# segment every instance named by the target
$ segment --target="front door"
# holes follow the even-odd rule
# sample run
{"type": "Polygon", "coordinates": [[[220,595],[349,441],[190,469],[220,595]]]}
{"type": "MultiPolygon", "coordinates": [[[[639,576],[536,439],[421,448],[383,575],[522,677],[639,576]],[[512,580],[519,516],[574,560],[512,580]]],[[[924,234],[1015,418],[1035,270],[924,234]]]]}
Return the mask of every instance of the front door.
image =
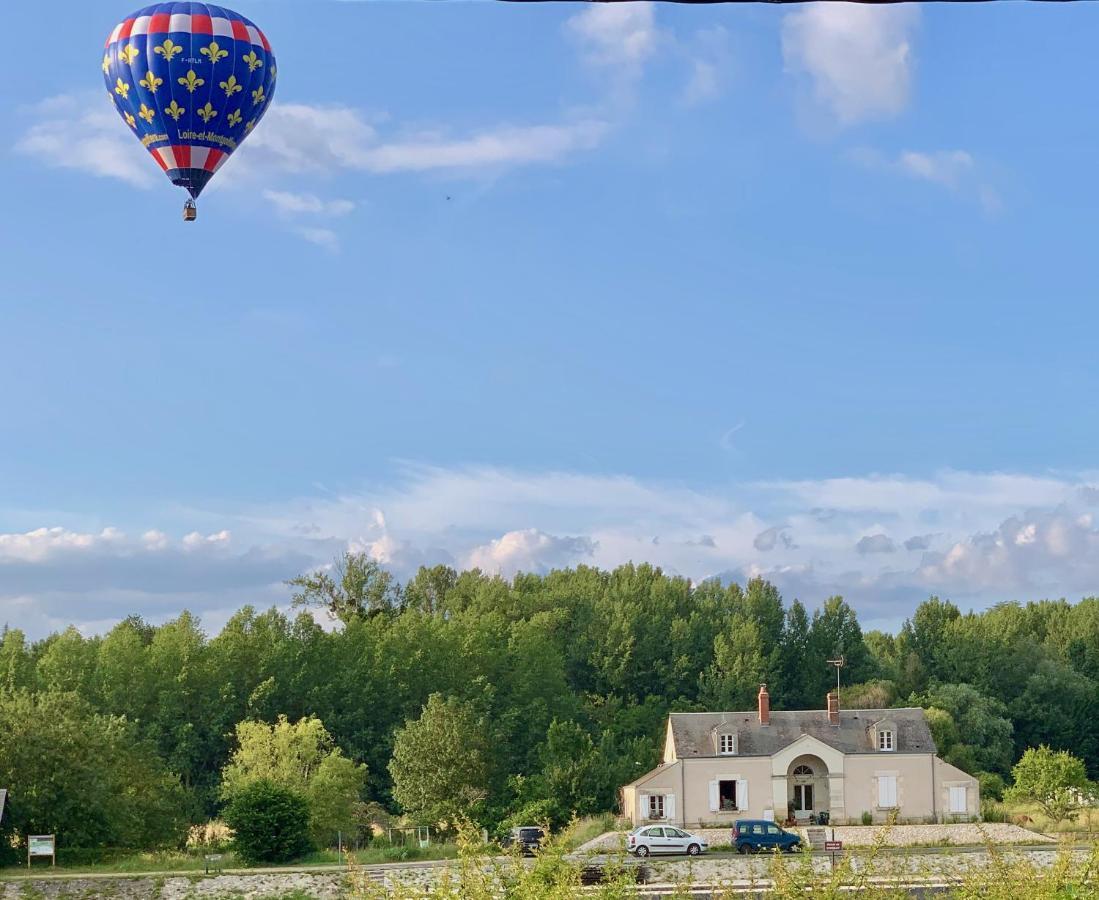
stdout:
{"type": "Polygon", "coordinates": [[[794,784],[794,806],[799,818],[805,818],[813,809],[813,784],[794,784]]]}

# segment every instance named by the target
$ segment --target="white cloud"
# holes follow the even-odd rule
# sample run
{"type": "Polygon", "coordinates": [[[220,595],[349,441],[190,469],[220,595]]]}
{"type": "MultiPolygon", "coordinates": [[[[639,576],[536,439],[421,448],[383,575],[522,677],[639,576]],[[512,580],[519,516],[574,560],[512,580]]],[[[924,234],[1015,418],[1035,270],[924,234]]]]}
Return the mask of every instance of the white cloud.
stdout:
{"type": "Polygon", "coordinates": [[[689,68],[689,75],[682,94],[682,103],[691,107],[715,100],[722,94],[725,86],[725,78],[728,67],[728,32],[721,25],[699,30],[689,39],[676,41],[681,56],[685,57],[689,68]]]}
{"type": "Polygon", "coordinates": [[[829,111],[839,123],[846,125],[868,119],[892,117],[902,111],[908,102],[913,66],[912,33],[919,19],[918,9],[904,5],[882,5],[850,3],[810,3],[783,18],[782,43],[785,64],[790,71],[807,75],[815,100],[829,111]]]}
{"type": "Polygon", "coordinates": [[[242,156],[250,168],[286,174],[356,170],[379,174],[438,170],[455,172],[493,169],[526,164],[558,162],[573,153],[594,148],[603,139],[608,127],[604,121],[588,120],[548,125],[502,125],[457,138],[437,131],[383,140],[374,126],[367,123],[359,111],[345,107],[323,107],[300,104],[274,105],[248,144],[251,156],[242,156]]]}
{"type": "Polygon", "coordinates": [[[684,91],[683,100],[689,106],[695,106],[714,99],[720,95],[719,71],[717,65],[713,62],[701,59],[694,59],[691,64],[691,74],[684,91]]]}
{"type": "Polygon", "coordinates": [[[909,551],[924,550],[930,549],[932,541],[936,535],[930,534],[923,535],[915,535],[905,540],[903,544],[904,548],[909,551]]]}
{"type": "Polygon", "coordinates": [[[975,196],[988,211],[992,212],[992,198],[998,203],[999,199],[992,187],[976,183],[980,173],[971,153],[961,149],[932,151],[903,150],[892,158],[872,149],[863,147],[854,150],[848,155],[851,160],[869,169],[892,173],[938,185],[959,192],[965,191],[975,196]]]}
{"type": "Polygon", "coordinates": [[[565,30],[578,44],[585,60],[590,65],[612,69],[627,77],[636,77],[644,64],[656,52],[657,42],[653,3],[649,2],[632,2],[628,3],[598,3],[590,5],[567,20],[565,30]]]}
{"type": "Polygon", "coordinates": [[[352,201],[341,199],[326,201],[312,194],[272,190],[268,189],[263,192],[263,197],[274,206],[277,212],[287,217],[306,215],[333,217],[343,217],[354,211],[355,205],[352,201]]]}
{"type": "Polygon", "coordinates": [[[851,161],[868,169],[893,174],[939,186],[977,203],[987,215],[994,216],[1002,211],[1003,203],[998,191],[984,180],[988,177],[970,153],[962,149],[931,151],[904,150],[891,157],[872,148],[858,147],[846,154],[851,161]]]}
{"type": "Polygon", "coordinates": [[[786,550],[797,548],[784,526],[770,528],[757,535],[753,541],[753,548],[761,552],[770,552],[780,545],[786,550]]]}
{"type": "Polygon", "coordinates": [[[892,553],[896,551],[896,546],[891,538],[882,533],[871,534],[860,538],[856,545],[856,552],[862,555],[881,553],[892,553]]]}
{"type": "Polygon", "coordinates": [[[25,110],[33,123],[15,145],[16,152],[36,159],[46,165],[82,171],[96,176],[118,179],[138,188],[148,188],[156,183],[159,170],[102,93],[95,92],[53,97],[25,110]]]}
{"type": "Polygon", "coordinates": [[[519,531],[511,531],[484,545],[474,548],[466,558],[467,568],[478,568],[487,572],[512,576],[518,572],[543,572],[552,568],[572,565],[577,559],[592,556],[597,545],[588,537],[557,537],[532,528],[519,531]]]}
{"type": "Polygon", "coordinates": [[[300,227],[293,229],[295,233],[305,240],[329,252],[334,253],[338,252],[340,248],[340,239],[336,232],[328,228],[310,227],[300,227]]]}
{"type": "Polygon", "coordinates": [[[838,592],[854,602],[868,627],[893,626],[932,592],[977,607],[1003,600],[1082,595],[1099,592],[1099,534],[1095,521],[1099,480],[1094,473],[1035,475],[946,471],[922,479],[895,475],[792,481],[746,482],[693,488],[623,476],[478,467],[446,468],[407,464],[388,482],[372,489],[309,497],[258,508],[175,511],[187,525],[128,534],[118,529],[43,529],[0,535],[0,619],[17,616],[13,603],[37,602],[48,617],[100,621],[134,612],[160,614],[187,606],[200,612],[252,601],[287,602],[280,580],[327,562],[344,547],[369,552],[405,579],[421,565],[477,566],[506,575],[586,562],[603,567],[646,561],[697,580],[722,573],[741,579],[757,574],[772,578],[784,593],[813,605],[838,592]]]}
{"type": "Polygon", "coordinates": [[[905,151],[900,154],[898,165],[903,172],[914,177],[954,188],[958,187],[959,183],[972,172],[974,164],[973,158],[968,152],[960,150],[929,152],[905,151]]]}

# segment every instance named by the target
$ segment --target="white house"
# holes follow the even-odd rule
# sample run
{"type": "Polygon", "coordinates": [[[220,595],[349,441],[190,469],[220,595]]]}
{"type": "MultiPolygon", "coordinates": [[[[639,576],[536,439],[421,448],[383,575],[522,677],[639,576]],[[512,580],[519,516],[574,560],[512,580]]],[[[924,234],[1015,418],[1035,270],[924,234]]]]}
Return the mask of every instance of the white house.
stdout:
{"type": "Polygon", "coordinates": [[[771,712],[766,685],[761,685],[755,712],[673,713],[668,719],[662,764],[621,789],[622,811],[636,826],[651,821],[667,821],[686,826],[731,824],[735,819],[758,818],[807,822],[826,811],[832,824],[860,821],[866,812],[878,823],[895,815],[898,821],[942,821],[975,819],[981,810],[977,779],[940,759],[922,708],[841,711],[836,693],[829,693],[825,710],[771,712]]]}

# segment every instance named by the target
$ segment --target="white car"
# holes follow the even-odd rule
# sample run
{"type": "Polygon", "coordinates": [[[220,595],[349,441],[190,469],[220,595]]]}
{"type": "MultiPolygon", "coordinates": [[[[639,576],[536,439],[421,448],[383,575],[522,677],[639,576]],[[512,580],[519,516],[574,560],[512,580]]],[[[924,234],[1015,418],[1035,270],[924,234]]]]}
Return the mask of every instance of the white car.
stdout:
{"type": "Polygon", "coordinates": [[[684,853],[693,857],[708,850],[709,845],[707,839],[671,825],[650,825],[638,828],[628,834],[626,851],[639,857],[645,857],[651,854],[671,854],[684,853]]]}

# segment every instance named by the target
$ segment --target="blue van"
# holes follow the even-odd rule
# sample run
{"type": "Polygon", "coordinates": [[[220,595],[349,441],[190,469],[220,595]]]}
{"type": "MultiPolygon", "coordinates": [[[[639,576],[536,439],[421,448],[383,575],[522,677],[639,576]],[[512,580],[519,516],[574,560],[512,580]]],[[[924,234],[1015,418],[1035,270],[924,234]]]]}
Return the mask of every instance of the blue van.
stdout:
{"type": "Polygon", "coordinates": [[[737,820],[732,833],[732,844],[737,851],[743,854],[751,852],[771,851],[794,852],[801,846],[801,839],[798,835],[784,830],[773,822],[766,820],[737,820]]]}

